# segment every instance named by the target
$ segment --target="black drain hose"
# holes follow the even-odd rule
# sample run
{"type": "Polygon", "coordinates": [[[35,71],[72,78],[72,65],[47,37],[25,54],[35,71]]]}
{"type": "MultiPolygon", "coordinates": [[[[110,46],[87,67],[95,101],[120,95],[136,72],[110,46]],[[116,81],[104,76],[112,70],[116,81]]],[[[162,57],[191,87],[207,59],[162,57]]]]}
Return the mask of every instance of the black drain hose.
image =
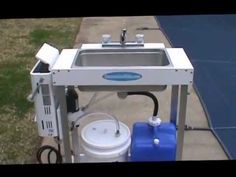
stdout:
{"type": "Polygon", "coordinates": [[[39,163],[42,164],[43,164],[42,159],[42,154],[45,150],[49,150],[48,154],[47,155],[48,163],[51,164],[50,156],[53,151],[56,155],[56,162],[54,163],[62,163],[62,157],[60,152],[60,148],[59,146],[59,150],[58,150],[52,146],[48,145],[43,145],[45,146],[40,147],[37,152],[36,156],[39,163]]]}
{"type": "Polygon", "coordinates": [[[155,95],[149,92],[139,91],[137,92],[127,92],[127,95],[142,95],[150,97],[153,101],[154,105],[154,107],[153,116],[157,116],[158,114],[159,106],[158,101],[155,95]]]}

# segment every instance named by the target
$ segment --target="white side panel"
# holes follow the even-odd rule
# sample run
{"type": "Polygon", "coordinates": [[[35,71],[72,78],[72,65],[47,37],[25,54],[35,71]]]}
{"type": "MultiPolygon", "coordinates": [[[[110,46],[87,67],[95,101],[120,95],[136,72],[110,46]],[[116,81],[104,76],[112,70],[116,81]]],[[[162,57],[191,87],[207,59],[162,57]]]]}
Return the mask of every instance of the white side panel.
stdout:
{"type": "Polygon", "coordinates": [[[176,69],[189,69],[193,70],[193,67],[188,58],[186,54],[182,48],[166,48],[167,53],[171,59],[171,61],[173,65],[176,69]]]}
{"type": "Polygon", "coordinates": [[[46,137],[54,137],[58,135],[57,122],[55,106],[55,98],[54,100],[52,81],[51,73],[33,73],[33,69],[31,72],[31,77],[32,91],[36,88],[39,83],[40,78],[44,79],[42,83],[42,84],[44,88],[44,94],[41,87],[40,86],[37,93],[36,94],[34,102],[35,108],[36,117],[38,128],[39,136],[46,137]]]}
{"type": "Polygon", "coordinates": [[[78,50],[79,49],[63,49],[60,55],[54,65],[52,69],[53,70],[59,70],[63,69],[66,70],[71,69],[72,64],[78,50]]]}

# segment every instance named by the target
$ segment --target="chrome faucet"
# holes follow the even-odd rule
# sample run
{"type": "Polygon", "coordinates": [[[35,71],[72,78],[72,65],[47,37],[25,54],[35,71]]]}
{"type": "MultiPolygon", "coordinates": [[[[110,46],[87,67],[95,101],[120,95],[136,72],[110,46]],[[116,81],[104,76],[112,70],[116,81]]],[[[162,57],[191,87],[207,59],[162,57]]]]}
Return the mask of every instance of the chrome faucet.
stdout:
{"type": "Polygon", "coordinates": [[[126,34],[127,30],[126,29],[122,29],[122,31],[120,37],[120,44],[123,45],[126,43],[126,34]]]}

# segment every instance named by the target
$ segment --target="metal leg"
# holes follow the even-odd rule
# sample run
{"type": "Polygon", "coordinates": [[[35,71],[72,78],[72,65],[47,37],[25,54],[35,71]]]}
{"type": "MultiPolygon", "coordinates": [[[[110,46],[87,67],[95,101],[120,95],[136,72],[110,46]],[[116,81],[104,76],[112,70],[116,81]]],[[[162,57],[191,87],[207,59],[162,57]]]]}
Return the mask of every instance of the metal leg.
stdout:
{"type": "Polygon", "coordinates": [[[65,94],[65,87],[63,86],[57,86],[56,89],[56,97],[58,98],[59,106],[60,106],[61,120],[62,136],[62,142],[64,150],[65,157],[65,161],[66,163],[70,163],[72,162],[71,155],[70,140],[69,131],[67,115],[67,110],[65,94]]]}
{"type": "Polygon", "coordinates": [[[171,108],[170,117],[170,121],[176,125],[177,119],[178,103],[178,95],[179,87],[178,85],[174,85],[172,86],[171,99],[171,108]]]}
{"type": "Polygon", "coordinates": [[[182,85],[181,88],[180,97],[179,114],[178,126],[177,141],[177,151],[176,160],[180,160],[182,159],[182,155],[184,139],[184,131],[185,127],[186,113],[187,97],[188,85],[182,85]]]}
{"type": "Polygon", "coordinates": [[[72,141],[74,156],[74,162],[77,163],[79,162],[79,146],[78,133],[78,129],[75,127],[72,132],[72,141]]]}

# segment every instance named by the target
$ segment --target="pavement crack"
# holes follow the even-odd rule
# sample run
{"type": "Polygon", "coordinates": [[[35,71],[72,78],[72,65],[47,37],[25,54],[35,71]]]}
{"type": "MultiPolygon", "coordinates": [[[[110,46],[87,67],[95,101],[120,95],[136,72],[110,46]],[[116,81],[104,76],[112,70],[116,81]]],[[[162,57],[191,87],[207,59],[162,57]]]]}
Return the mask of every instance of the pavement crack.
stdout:
{"type": "Polygon", "coordinates": [[[160,30],[160,28],[159,27],[153,28],[155,27],[138,27],[140,28],[136,28],[136,30],[160,30]]]}

